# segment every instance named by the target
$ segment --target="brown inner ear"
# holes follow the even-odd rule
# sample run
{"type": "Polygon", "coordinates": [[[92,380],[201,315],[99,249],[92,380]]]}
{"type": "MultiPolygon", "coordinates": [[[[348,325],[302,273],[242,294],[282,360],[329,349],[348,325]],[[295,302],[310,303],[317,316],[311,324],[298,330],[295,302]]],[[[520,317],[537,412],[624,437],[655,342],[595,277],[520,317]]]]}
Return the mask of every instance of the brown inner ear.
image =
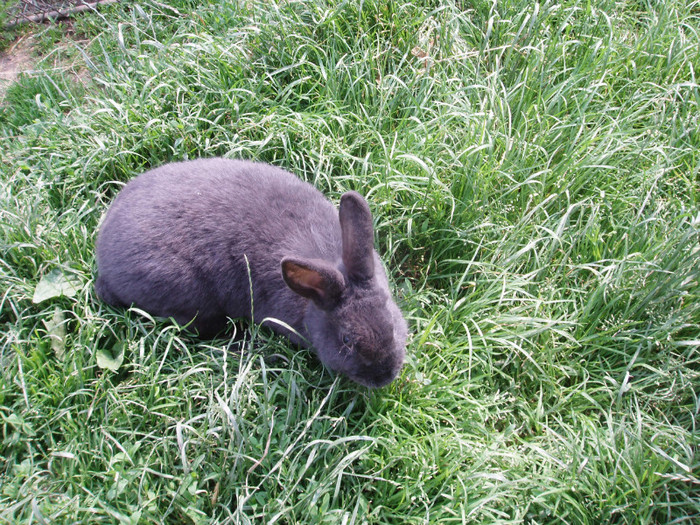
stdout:
{"type": "Polygon", "coordinates": [[[343,277],[340,272],[325,261],[312,259],[299,259],[285,258],[282,262],[282,272],[285,282],[293,291],[302,296],[311,299],[324,309],[330,309],[335,305],[340,296],[345,285],[343,277]]]}
{"type": "Polygon", "coordinates": [[[296,283],[300,287],[311,290],[323,300],[325,297],[326,293],[322,276],[317,272],[301,266],[289,262],[285,267],[285,270],[288,278],[296,283]]]}

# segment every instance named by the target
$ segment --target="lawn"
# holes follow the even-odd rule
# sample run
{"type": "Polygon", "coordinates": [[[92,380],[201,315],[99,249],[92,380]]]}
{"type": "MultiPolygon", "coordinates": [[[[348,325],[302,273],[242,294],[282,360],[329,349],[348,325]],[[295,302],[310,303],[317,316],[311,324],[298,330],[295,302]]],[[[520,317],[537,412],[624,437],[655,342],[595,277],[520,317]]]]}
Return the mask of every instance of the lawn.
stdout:
{"type": "Polygon", "coordinates": [[[6,91],[0,112],[0,523],[308,523],[331,524],[517,523],[618,524],[696,523],[700,522],[700,89],[700,1],[673,1],[445,2],[207,0],[117,3],[75,18],[71,29],[41,28],[41,62],[6,91]],[[171,161],[214,156],[253,159],[281,166],[315,185],[334,201],[351,188],[365,195],[375,216],[376,243],[410,327],[407,362],[397,381],[377,391],[364,388],[323,368],[311,351],[299,350],[267,330],[232,322],[226,338],[197,341],[172,322],[106,306],[96,298],[94,243],[100,219],[123,183],[149,168],[171,161]]]}

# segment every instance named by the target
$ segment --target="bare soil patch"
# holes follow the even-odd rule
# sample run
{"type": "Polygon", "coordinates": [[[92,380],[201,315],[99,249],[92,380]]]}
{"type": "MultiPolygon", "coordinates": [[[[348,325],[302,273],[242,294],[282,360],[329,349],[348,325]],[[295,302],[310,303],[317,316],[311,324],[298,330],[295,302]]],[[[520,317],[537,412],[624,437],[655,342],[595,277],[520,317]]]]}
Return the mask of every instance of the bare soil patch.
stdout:
{"type": "Polygon", "coordinates": [[[16,81],[20,74],[24,72],[31,72],[38,59],[33,52],[34,41],[31,34],[27,34],[18,39],[15,43],[4,51],[0,53],[0,100],[2,100],[7,89],[12,83],[16,81]]]}

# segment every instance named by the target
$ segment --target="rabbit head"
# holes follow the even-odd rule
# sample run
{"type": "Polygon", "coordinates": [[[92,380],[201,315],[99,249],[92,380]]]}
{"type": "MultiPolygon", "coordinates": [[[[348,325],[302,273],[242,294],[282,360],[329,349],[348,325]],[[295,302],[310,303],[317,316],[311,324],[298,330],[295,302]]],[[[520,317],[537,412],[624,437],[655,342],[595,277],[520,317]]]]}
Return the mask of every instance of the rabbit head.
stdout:
{"type": "Polygon", "coordinates": [[[291,290],[309,300],[304,320],[310,341],[324,365],[367,387],[381,387],[391,382],[400,372],[405,357],[406,323],[399,309],[392,299],[387,280],[373,246],[373,233],[371,212],[365,200],[357,192],[348,192],[341,197],[339,217],[342,234],[342,260],[335,264],[325,260],[285,257],[281,262],[283,278],[291,290]]]}

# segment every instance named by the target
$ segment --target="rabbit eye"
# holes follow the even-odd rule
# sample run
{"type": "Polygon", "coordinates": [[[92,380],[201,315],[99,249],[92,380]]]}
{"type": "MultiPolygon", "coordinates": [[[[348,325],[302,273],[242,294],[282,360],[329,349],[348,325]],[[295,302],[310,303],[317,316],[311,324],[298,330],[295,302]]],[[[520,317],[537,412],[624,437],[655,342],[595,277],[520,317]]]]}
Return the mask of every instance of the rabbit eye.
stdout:
{"type": "Polygon", "coordinates": [[[343,335],[342,340],[343,344],[348,347],[351,348],[353,347],[351,339],[348,335],[343,335]]]}

